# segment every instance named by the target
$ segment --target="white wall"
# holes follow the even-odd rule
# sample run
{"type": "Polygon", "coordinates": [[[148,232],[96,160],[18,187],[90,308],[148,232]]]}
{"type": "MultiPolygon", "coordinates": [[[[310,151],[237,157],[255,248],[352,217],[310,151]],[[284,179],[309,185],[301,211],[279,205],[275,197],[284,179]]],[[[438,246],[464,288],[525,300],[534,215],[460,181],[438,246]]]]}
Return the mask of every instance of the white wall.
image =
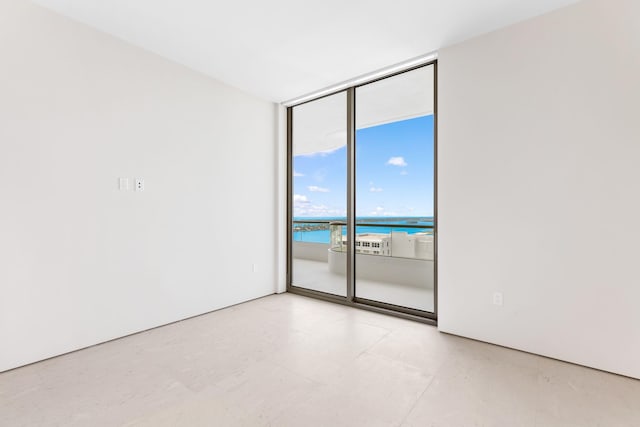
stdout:
{"type": "Polygon", "coordinates": [[[640,81],[640,3],[635,0],[591,0],[443,50],[439,54],[439,260],[439,324],[440,330],[635,377],[640,378],[640,81]],[[504,292],[504,307],[491,304],[493,291],[504,292]]]}
{"type": "Polygon", "coordinates": [[[149,328],[272,293],[276,290],[276,192],[277,112],[275,106],[24,1],[2,0],[0,4],[0,371],[149,328]],[[117,191],[118,177],[144,177],[147,186],[143,193],[117,191]]]}

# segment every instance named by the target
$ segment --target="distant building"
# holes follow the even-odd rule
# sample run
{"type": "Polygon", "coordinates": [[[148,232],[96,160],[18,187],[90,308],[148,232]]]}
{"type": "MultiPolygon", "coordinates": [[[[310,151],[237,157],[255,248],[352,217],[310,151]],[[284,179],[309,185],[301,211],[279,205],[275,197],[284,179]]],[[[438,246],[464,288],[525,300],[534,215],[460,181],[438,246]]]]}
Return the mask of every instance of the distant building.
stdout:
{"type": "MultiPolygon", "coordinates": [[[[391,234],[375,233],[364,233],[356,235],[355,249],[357,254],[364,254],[410,258],[433,260],[433,234],[421,233],[410,234],[406,232],[392,232],[391,234]]],[[[342,236],[342,248],[346,248],[346,236],[342,236]]]]}

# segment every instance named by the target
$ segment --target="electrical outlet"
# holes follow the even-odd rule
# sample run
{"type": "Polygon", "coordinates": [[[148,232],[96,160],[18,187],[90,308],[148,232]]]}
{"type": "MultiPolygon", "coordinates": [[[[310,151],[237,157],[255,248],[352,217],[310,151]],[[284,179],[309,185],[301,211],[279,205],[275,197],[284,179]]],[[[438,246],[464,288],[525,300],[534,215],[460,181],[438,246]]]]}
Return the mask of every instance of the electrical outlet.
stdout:
{"type": "Polygon", "coordinates": [[[494,292],[493,295],[493,305],[500,305],[504,304],[504,299],[502,295],[502,292],[494,292]]]}
{"type": "Polygon", "coordinates": [[[139,192],[144,191],[144,179],[140,178],[136,178],[135,181],[135,191],[139,192]]]}
{"type": "Polygon", "coordinates": [[[498,306],[502,306],[504,301],[503,300],[503,294],[500,292],[494,292],[493,297],[493,304],[498,306]]]}

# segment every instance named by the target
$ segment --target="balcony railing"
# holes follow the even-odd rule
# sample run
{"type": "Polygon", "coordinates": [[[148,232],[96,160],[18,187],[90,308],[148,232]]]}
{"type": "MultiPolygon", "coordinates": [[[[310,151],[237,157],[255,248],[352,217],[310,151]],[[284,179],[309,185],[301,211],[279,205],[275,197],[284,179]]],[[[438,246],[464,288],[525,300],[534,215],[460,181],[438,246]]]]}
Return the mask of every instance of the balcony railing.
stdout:
{"type": "MultiPolygon", "coordinates": [[[[356,237],[355,248],[357,254],[374,255],[401,258],[408,258],[433,260],[433,225],[405,224],[386,222],[361,221],[356,223],[356,237]]],[[[347,247],[346,222],[342,221],[316,220],[306,221],[296,219],[293,223],[294,240],[328,244],[333,252],[345,252],[347,247]],[[305,240],[304,232],[314,232],[315,238],[305,240]],[[328,236],[319,232],[328,231],[328,236]]]]}

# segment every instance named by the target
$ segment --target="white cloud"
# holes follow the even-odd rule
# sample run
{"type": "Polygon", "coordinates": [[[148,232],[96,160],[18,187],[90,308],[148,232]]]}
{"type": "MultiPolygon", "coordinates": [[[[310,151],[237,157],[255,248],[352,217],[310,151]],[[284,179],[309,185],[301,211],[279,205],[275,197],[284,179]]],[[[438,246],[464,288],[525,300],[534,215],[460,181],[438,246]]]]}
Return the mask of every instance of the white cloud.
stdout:
{"type": "Polygon", "coordinates": [[[329,209],[326,205],[322,204],[320,205],[312,205],[311,209],[321,210],[325,210],[329,209]]]}
{"type": "Polygon", "coordinates": [[[325,157],[332,154],[345,146],[343,145],[337,147],[321,151],[317,151],[309,153],[300,154],[299,156],[306,157],[314,157],[318,156],[321,157],[325,157]]]}
{"type": "Polygon", "coordinates": [[[370,189],[368,190],[371,192],[382,192],[383,190],[382,188],[378,187],[376,187],[373,181],[370,181],[369,184],[370,189]]]}
{"type": "Polygon", "coordinates": [[[305,204],[309,203],[309,199],[304,195],[294,194],[294,196],[293,200],[295,204],[305,204]]]}
{"type": "Polygon", "coordinates": [[[386,164],[389,165],[401,167],[405,167],[408,165],[407,164],[403,157],[391,157],[387,162],[386,164]]]}
{"type": "Polygon", "coordinates": [[[300,173],[294,170],[293,175],[295,177],[301,177],[306,176],[302,173],[300,173]]]}
{"type": "Polygon", "coordinates": [[[308,190],[312,192],[318,192],[327,193],[331,191],[329,189],[316,186],[308,186],[308,190]]]}
{"type": "Polygon", "coordinates": [[[296,216],[317,217],[334,217],[345,216],[346,212],[343,210],[336,209],[322,204],[318,205],[311,205],[307,204],[304,208],[302,207],[293,209],[296,216]]]}
{"type": "Polygon", "coordinates": [[[324,169],[318,169],[320,170],[316,170],[313,175],[314,180],[319,183],[323,182],[327,174],[327,171],[324,169]]]}
{"type": "Polygon", "coordinates": [[[311,201],[309,200],[307,196],[298,194],[294,194],[293,200],[294,216],[305,216],[309,215],[311,201]]]}
{"type": "Polygon", "coordinates": [[[368,215],[373,216],[375,216],[383,214],[384,210],[384,208],[380,206],[378,206],[368,215]]]}

